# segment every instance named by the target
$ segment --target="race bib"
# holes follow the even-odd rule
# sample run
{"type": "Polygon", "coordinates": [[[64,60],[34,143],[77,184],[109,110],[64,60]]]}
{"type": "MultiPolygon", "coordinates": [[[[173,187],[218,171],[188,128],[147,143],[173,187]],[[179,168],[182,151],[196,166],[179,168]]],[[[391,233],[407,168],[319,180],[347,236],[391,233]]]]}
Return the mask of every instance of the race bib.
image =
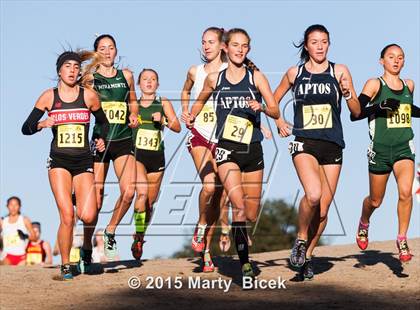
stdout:
{"type": "Polygon", "coordinates": [[[303,118],[304,130],[315,129],[319,129],[332,128],[331,104],[318,104],[316,105],[303,105],[303,118]]]}
{"type": "Polygon", "coordinates": [[[159,149],[160,143],[160,131],[143,129],[138,129],[136,137],[136,148],[146,150],[156,151],[159,149]]]}
{"type": "Polygon", "coordinates": [[[32,265],[41,264],[42,262],[42,254],[38,253],[27,253],[27,255],[26,260],[27,264],[32,265]]]}
{"type": "Polygon", "coordinates": [[[80,261],[80,249],[78,248],[74,248],[72,247],[70,252],[70,256],[69,257],[70,263],[76,263],[80,261]]]}
{"type": "Polygon", "coordinates": [[[226,120],[224,129],[223,134],[223,138],[227,140],[238,142],[246,144],[250,144],[252,138],[253,130],[253,124],[248,120],[244,118],[232,115],[228,115],[226,120]]]}
{"type": "Polygon", "coordinates": [[[108,120],[110,124],[125,124],[126,122],[126,116],[127,104],[124,102],[108,101],[110,102],[102,102],[102,108],[107,117],[108,120]]]}
{"type": "Polygon", "coordinates": [[[205,104],[202,110],[198,115],[195,122],[199,125],[210,126],[214,127],[216,123],[216,113],[212,107],[205,104]]]}
{"type": "Polygon", "coordinates": [[[85,134],[84,125],[76,124],[66,124],[64,125],[59,125],[57,129],[57,143],[59,148],[64,147],[85,147],[85,134]]]}
{"type": "Polygon", "coordinates": [[[411,104],[400,104],[398,111],[393,112],[387,111],[387,128],[407,128],[411,127],[411,104]]]}
{"type": "Polygon", "coordinates": [[[20,239],[18,234],[17,233],[13,235],[8,235],[4,237],[4,247],[12,247],[17,246],[20,242],[21,239],[20,239]]]}

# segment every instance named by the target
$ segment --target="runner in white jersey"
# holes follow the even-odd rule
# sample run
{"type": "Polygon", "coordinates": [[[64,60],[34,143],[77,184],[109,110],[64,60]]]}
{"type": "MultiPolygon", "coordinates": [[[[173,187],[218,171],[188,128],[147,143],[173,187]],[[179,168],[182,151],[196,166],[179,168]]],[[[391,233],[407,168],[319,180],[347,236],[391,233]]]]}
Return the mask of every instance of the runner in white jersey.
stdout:
{"type": "Polygon", "coordinates": [[[33,231],[31,221],[26,217],[20,214],[21,202],[20,197],[12,196],[7,201],[7,206],[9,213],[7,217],[0,221],[3,241],[4,245],[3,252],[4,259],[3,263],[10,265],[25,265],[26,259],[26,248],[28,239],[31,241],[35,241],[35,235],[33,231]]]}
{"type": "MultiPolygon", "coordinates": [[[[222,198],[223,192],[223,188],[216,176],[217,168],[214,159],[217,139],[215,137],[216,115],[212,100],[210,98],[206,103],[202,111],[197,117],[197,119],[188,136],[187,142],[187,146],[196,167],[199,176],[203,185],[199,197],[199,220],[192,241],[192,247],[195,252],[202,253],[203,261],[203,272],[214,272],[214,266],[209,251],[212,235],[220,213],[220,205],[225,200],[222,198]]],[[[222,39],[224,30],[216,27],[210,27],[203,32],[202,41],[202,57],[204,64],[190,67],[181,95],[183,115],[181,119],[185,122],[189,117],[188,107],[191,95],[195,100],[203,87],[204,81],[206,77],[209,73],[221,71],[227,67],[225,62],[226,58],[222,48],[222,39]]]]}

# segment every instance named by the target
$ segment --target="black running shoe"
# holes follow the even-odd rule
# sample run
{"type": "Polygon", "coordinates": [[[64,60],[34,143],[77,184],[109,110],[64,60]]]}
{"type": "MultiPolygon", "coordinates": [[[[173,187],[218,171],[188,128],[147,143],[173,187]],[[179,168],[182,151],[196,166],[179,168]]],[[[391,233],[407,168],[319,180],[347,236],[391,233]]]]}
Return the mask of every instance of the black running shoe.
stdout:
{"type": "Polygon", "coordinates": [[[308,258],[310,259],[307,258],[305,263],[301,268],[301,276],[302,280],[312,280],[314,276],[313,266],[313,262],[312,259],[308,258]]]}
{"type": "Polygon", "coordinates": [[[89,274],[91,271],[92,254],[92,250],[88,250],[81,248],[80,251],[80,258],[79,262],[77,266],[78,267],[78,271],[83,274],[89,274]]]}
{"type": "Polygon", "coordinates": [[[73,278],[72,272],[71,271],[70,264],[63,264],[65,265],[61,265],[61,278],[63,281],[72,280],[73,278]]]}
{"type": "Polygon", "coordinates": [[[290,257],[290,262],[292,266],[297,267],[301,267],[305,264],[306,248],[307,243],[305,240],[297,239],[296,238],[290,257]]]}

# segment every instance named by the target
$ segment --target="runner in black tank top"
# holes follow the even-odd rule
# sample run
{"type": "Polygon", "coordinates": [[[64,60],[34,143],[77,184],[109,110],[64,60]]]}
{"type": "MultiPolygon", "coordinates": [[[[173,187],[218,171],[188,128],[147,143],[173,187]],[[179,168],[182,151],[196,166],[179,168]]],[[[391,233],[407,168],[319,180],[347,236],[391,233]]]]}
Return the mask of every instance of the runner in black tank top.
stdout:
{"type": "MultiPolygon", "coordinates": [[[[301,59],[302,65],[290,68],[284,76],[275,92],[275,98],[278,103],[290,88],[292,90],[294,109],[294,121],[292,133],[296,136],[295,141],[289,143],[289,149],[300,180],[305,190],[305,194],[300,203],[299,212],[299,229],[297,238],[292,250],[290,261],[292,265],[301,268],[298,275],[301,280],[313,278],[311,255],[327,223],[327,213],[335,192],[341,168],[342,158],[342,149],[345,147],[340,117],[342,96],[347,100],[347,104],[352,113],[356,116],[360,113],[360,107],[353,88],[351,76],[346,66],[328,62],[327,55],[330,40],[328,31],[323,25],[312,25],[306,29],[301,45],[301,59]]],[[[281,118],[276,121],[281,137],[290,136],[290,125],[281,118]]]]}
{"type": "Polygon", "coordinates": [[[246,31],[241,29],[232,29],[226,33],[226,50],[229,61],[228,68],[220,73],[210,73],[206,79],[203,89],[191,110],[191,117],[187,124],[192,125],[195,117],[201,110],[204,104],[212,94],[216,103],[218,145],[216,151],[216,162],[218,166],[218,174],[233,206],[233,212],[232,231],[240,261],[243,275],[247,277],[255,277],[248,256],[248,241],[246,225],[247,220],[255,222],[259,211],[263,172],[263,156],[261,144],[262,136],[260,129],[260,113],[264,112],[268,117],[279,118],[279,111],[265,77],[246,56],[249,52],[250,38],[246,31]],[[266,105],[261,103],[261,96],[265,99],[266,105]]]}
{"type": "Polygon", "coordinates": [[[86,254],[84,258],[78,265],[81,272],[90,272],[91,253],[92,246],[91,241],[97,216],[96,197],[91,193],[94,187],[93,166],[93,158],[90,152],[88,140],[88,135],[90,112],[94,114],[96,121],[103,127],[102,134],[96,140],[96,147],[103,152],[105,148],[104,138],[107,134],[109,127],[108,122],[95,92],[89,89],[85,89],[80,86],[78,78],[82,60],[80,54],[73,52],[65,52],[57,59],[57,72],[60,78],[57,88],[49,89],[43,93],[36,103],[35,107],[22,127],[23,134],[28,135],[34,134],[44,128],[53,128],[53,139],[51,146],[48,174],[52,190],[56,200],[60,215],[60,225],[58,233],[58,239],[62,262],[60,278],[64,280],[72,279],[69,262],[73,225],[67,225],[75,220],[72,199],[72,192],[74,188],[77,203],[76,208],[77,216],[84,222],[85,228],[83,250],[86,254]],[[40,121],[45,111],[49,111],[47,120],[40,121]]]}
{"type": "MultiPolygon", "coordinates": [[[[109,167],[110,160],[112,160],[119,185],[120,194],[113,208],[114,212],[104,232],[104,253],[111,261],[117,254],[117,249],[115,237],[115,230],[128,210],[134,197],[136,174],[135,161],[131,133],[131,128],[137,127],[138,123],[137,117],[138,109],[135,92],[133,74],[128,69],[118,70],[113,66],[117,53],[116,42],[111,35],[105,34],[96,38],[93,49],[104,58],[91,78],[95,80],[95,87],[102,101],[101,103],[110,123],[110,132],[108,138],[106,151],[97,153],[95,157],[94,170],[95,175],[97,206],[98,210],[102,209],[106,178],[109,167]]],[[[101,131],[101,126],[95,126],[96,133],[101,131]]]]}

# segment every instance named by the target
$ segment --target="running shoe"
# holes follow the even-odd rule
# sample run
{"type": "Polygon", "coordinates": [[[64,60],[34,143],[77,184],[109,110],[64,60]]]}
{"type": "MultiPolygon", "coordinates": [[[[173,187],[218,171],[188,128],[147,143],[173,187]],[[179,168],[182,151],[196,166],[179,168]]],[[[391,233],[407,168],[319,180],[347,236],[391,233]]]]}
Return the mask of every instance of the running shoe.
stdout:
{"type": "Polygon", "coordinates": [[[243,277],[249,277],[254,278],[255,276],[254,272],[252,268],[252,265],[249,263],[244,263],[246,264],[242,265],[242,273],[243,277]]]}
{"type": "Polygon", "coordinates": [[[78,271],[82,274],[87,274],[91,273],[92,265],[91,267],[92,257],[92,250],[88,250],[81,248],[80,251],[80,259],[77,265],[77,267],[78,271]]]}
{"type": "Polygon", "coordinates": [[[215,267],[211,258],[211,256],[209,252],[205,252],[203,256],[203,272],[206,273],[214,272],[215,271],[215,267]]]}
{"type": "Polygon", "coordinates": [[[104,253],[105,255],[108,259],[112,259],[116,256],[117,252],[117,247],[115,238],[115,234],[109,233],[105,230],[103,235],[104,243],[104,253]]]}
{"type": "Polygon", "coordinates": [[[303,266],[300,268],[299,273],[299,279],[302,281],[308,280],[312,280],[314,276],[313,266],[313,262],[312,259],[308,258],[306,258],[306,260],[303,266]]]}
{"type": "Polygon", "coordinates": [[[142,239],[144,238],[144,234],[135,234],[134,236],[133,234],[134,240],[132,244],[131,249],[131,251],[133,256],[136,260],[140,260],[143,252],[143,244],[146,242],[142,239]]]}
{"type": "Polygon", "coordinates": [[[61,265],[61,276],[60,278],[64,281],[72,280],[73,278],[72,272],[71,271],[70,264],[63,264],[65,265],[61,265]]]}
{"type": "Polygon", "coordinates": [[[368,246],[368,226],[363,226],[361,225],[363,224],[359,223],[358,231],[356,237],[356,241],[358,246],[361,250],[365,250],[368,246]]]}
{"type": "Polygon", "coordinates": [[[192,243],[191,245],[194,252],[200,253],[204,251],[205,244],[204,239],[204,235],[205,229],[204,227],[204,231],[197,226],[195,230],[194,235],[192,239],[192,243]],[[200,229],[200,233],[199,231],[200,229]]]}
{"type": "Polygon", "coordinates": [[[408,246],[407,239],[403,239],[399,240],[397,239],[396,243],[399,251],[399,259],[402,263],[406,263],[410,261],[413,255],[411,254],[408,246]]]}
{"type": "Polygon", "coordinates": [[[226,233],[222,232],[221,236],[220,234],[219,246],[221,251],[224,252],[228,252],[229,249],[231,245],[230,237],[229,236],[229,232],[226,233]]]}
{"type": "Polygon", "coordinates": [[[304,240],[300,239],[296,239],[290,256],[290,262],[292,266],[297,267],[301,267],[305,264],[306,248],[307,242],[304,240]]]}

